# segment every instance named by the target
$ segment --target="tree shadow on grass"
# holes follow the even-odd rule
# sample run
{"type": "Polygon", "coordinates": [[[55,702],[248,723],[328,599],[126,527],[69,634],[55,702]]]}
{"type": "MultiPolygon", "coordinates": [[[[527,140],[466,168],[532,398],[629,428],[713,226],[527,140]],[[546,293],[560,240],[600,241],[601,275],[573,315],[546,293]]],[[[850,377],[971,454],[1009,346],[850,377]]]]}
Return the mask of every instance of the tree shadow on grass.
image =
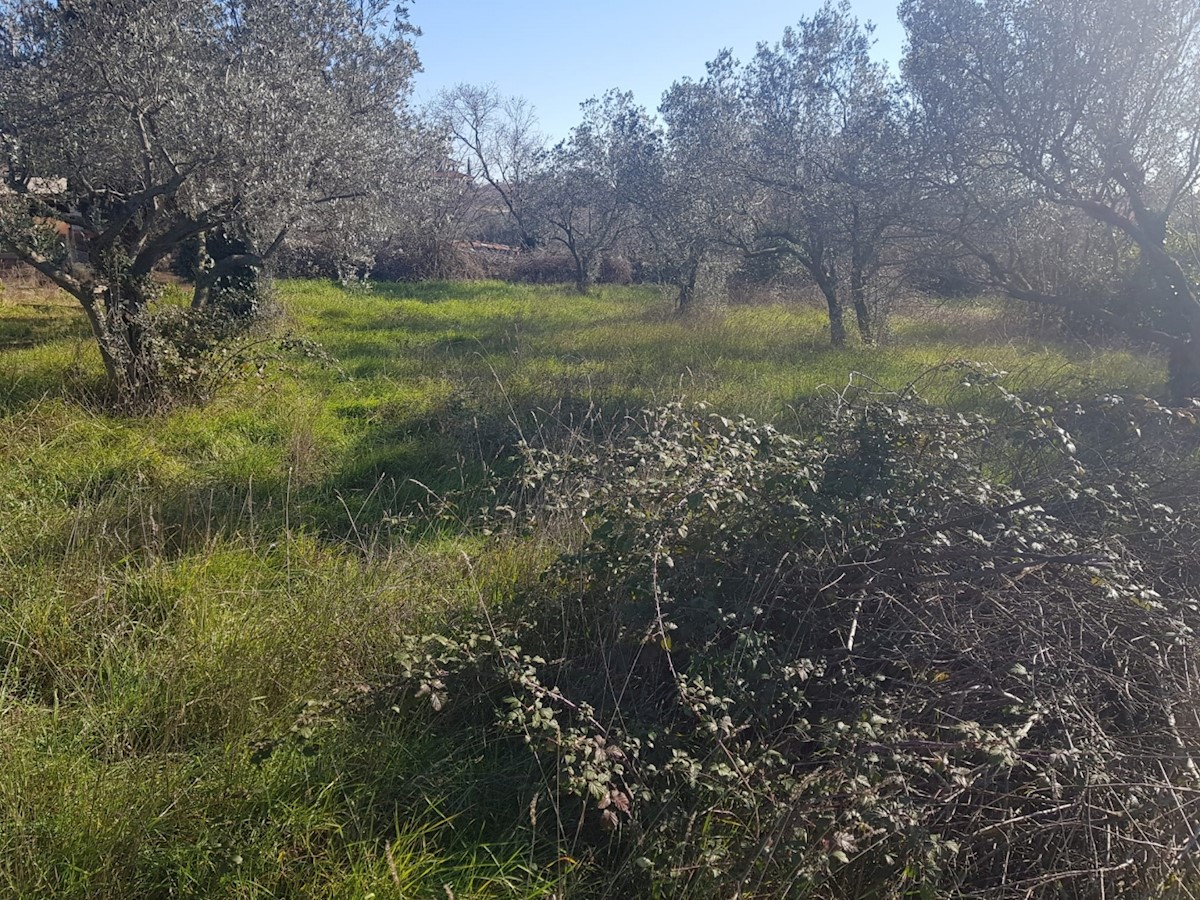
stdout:
{"type": "Polygon", "coordinates": [[[527,290],[529,286],[518,286],[496,281],[460,282],[440,282],[379,282],[374,284],[372,288],[374,295],[393,300],[414,300],[419,302],[432,304],[450,300],[461,301],[476,301],[489,297],[510,294],[517,290],[527,290]]]}
{"type": "MultiPolygon", "coordinates": [[[[186,489],[162,502],[154,514],[173,553],[181,553],[218,537],[240,536],[255,544],[267,543],[288,531],[302,531],[334,546],[347,546],[368,554],[402,541],[410,542],[443,535],[473,533],[479,528],[481,511],[512,499],[519,488],[517,477],[522,465],[520,443],[525,439],[535,446],[552,446],[582,432],[603,434],[619,426],[629,414],[642,406],[637,398],[617,398],[604,406],[583,395],[567,395],[506,409],[484,397],[465,397],[454,393],[424,409],[386,408],[372,416],[372,422],[345,448],[325,476],[306,484],[292,483],[286,475],[253,482],[223,479],[186,489]]],[[[139,528],[145,514],[130,518],[130,527],[139,528]]]]}
{"type": "Polygon", "coordinates": [[[344,448],[325,475],[306,481],[289,472],[287,459],[268,473],[211,472],[162,482],[137,461],[112,460],[112,465],[70,482],[42,486],[58,497],[37,526],[14,536],[5,546],[6,555],[16,563],[65,558],[81,549],[105,567],[144,554],[173,558],[201,551],[217,542],[233,542],[266,552],[295,534],[306,533],[327,544],[369,554],[396,544],[448,533],[465,533],[491,496],[494,480],[514,472],[518,433],[502,415],[486,416],[452,398],[424,412],[381,417],[344,448]]]}
{"type": "Polygon", "coordinates": [[[510,415],[493,405],[489,410],[477,399],[453,392],[419,411],[386,404],[375,414],[373,422],[340,457],[341,463],[320,482],[305,489],[300,496],[309,524],[323,539],[363,546],[399,538],[418,539],[427,534],[467,530],[481,507],[488,504],[497,485],[516,470],[517,446],[522,434],[510,415]]]}
{"type": "Polygon", "coordinates": [[[98,374],[98,354],[93,368],[87,364],[95,352],[93,338],[78,306],[62,303],[19,301],[14,305],[0,304],[0,416],[10,414],[46,398],[61,398],[86,407],[95,407],[104,394],[103,380],[98,374]]]}
{"type": "Polygon", "coordinates": [[[89,335],[87,325],[80,317],[61,315],[62,307],[54,307],[48,306],[47,309],[55,310],[57,314],[45,315],[0,315],[0,353],[15,350],[30,349],[65,338],[86,339],[89,335]]]}
{"type": "Polygon", "coordinates": [[[72,362],[65,362],[59,359],[24,362],[18,367],[9,363],[0,349],[0,418],[18,413],[46,400],[60,399],[73,406],[102,414],[110,408],[109,388],[102,374],[83,365],[81,354],[77,352],[72,362]]]}

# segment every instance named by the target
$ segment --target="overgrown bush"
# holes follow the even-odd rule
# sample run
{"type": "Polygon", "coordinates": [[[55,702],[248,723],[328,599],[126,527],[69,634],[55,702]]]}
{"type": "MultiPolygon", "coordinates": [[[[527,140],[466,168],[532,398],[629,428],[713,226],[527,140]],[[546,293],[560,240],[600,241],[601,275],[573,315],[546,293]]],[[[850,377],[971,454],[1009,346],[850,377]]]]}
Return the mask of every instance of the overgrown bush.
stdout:
{"type": "Polygon", "coordinates": [[[512,278],[517,282],[539,284],[558,284],[574,282],[575,277],[575,264],[568,255],[544,252],[534,252],[520,256],[513,268],[512,278]]]}
{"type": "Polygon", "coordinates": [[[912,288],[944,300],[958,300],[976,297],[980,292],[980,283],[984,281],[972,268],[970,261],[953,256],[931,252],[916,257],[905,265],[905,279],[912,288]]]}
{"type": "Polygon", "coordinates": [[[469,280],[496,277],[491,261],[473,252],[461,242],[432,238],[422,242],[412,241],[405,245],[389,244],[379,249],[375,255],[375,266],[371,273],[374,278],[385,281],[460,280],[469,280]]]}
{"type": "Polygon", "coordinates": [[[1113,397],[1055,408],[1029,404],[965,367],[962,382],[983,414],[936,409],[909,395],[850,392],[826,404],[820,433],[798,438],[746,419],[733,421],[676,406],[646,413],[617,438],[573,443],[569,450],[527,448],[526,501],[508,512],[533,526],[579,529],[578,551],[560,557],[518,609],[493,609],[450,633],[413,638],[404,649],[395,708],[410,716],[423,703],[435,727],[527,744],[532,765],[524,803],[561,852],[600,860],[621,891],[679,896],[1148,896],[1191,879],[1200,786],[1193,755],[1200,740],[1200,655],[1194,508],[1198,485],[1196,414],[1113,397]]]}
{"type": "Polygon", "coordinates": [[[633,283],[634,270],[633,265],[629,259],[623,256],[606,255],[602,258],[597,279],[600,284],[628,285],[633,283]]]}
{"type": "MultiPolygon", "coordinates": [[[[152,356],[158,384],[154,397],[159,408],[180,404],[209,402],[223,387],[245,379],[264,379],[273,373],[289,370],[294,361],[305,359],[336,369],[338,365],[317,342],[288,335],[277,336],[269,325],[256,329],[239,313],[224,304],[197,310],[168,304],[148,318],[146,352],[152,356]]],[[[259,298],[256,308],[266,302],[259,298]]]]}
{"type": "Polygon", "coordinates": [[[765,255],[727,263],[726,290],[730,301],[736,304],[783,303],[799,300],[810,300],[814,303],[823,303],[810,275],[801,268],[792,260],[776,255],[765,255]]]}

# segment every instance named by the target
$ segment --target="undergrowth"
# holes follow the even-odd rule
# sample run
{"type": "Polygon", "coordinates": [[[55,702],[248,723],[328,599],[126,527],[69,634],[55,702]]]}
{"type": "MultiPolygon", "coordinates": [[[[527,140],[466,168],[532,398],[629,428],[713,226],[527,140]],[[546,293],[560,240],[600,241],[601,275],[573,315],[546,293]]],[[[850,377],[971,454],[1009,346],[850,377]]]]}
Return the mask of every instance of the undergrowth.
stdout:
{"type": "Polygon", "coordinates": [[[606,872],[609,882],[580,896],[1150,896],[1182,889],[1198,813],[1196,683],[1200,668],[1200,570],[1193,557],[1200,437],[1196,414],[1113,397],[1056,407],[1030,404],[965,367],[965,387],[992,396],[1001,413],[967,414],[938,409],[910,396],[851,390],[820,406],[821,431],[805,437],[676,406],[643,414],[615,434],[561,448],[527,448],[525,514],[535,532],[561,520],[584,534],[516,604],[404,643],[395,695],[428,705],[430,729],[528,747],[530,828],[540,804],[547,838],[606,872]]]}
{"type": "MultiPolygon", "coordinates": [[[[710,877],[702,865],[681,882],[647,844],[631,854],[626,843],[645,802],[635,789],[574,802],[569,771],[553,803],[543,787],[558,770],[478,709],[462,731],[429,717],[435,689],[388,694],[407,670],[397,650],[421,634],[461,635],[489,611],[500,647],[557,582],[598,597],[599,585],[563,567],[589,526],[542,507],[546,528],[525,529],[535,499],[512,489],[522,470],[519,446],[566,449],[628,433],[639,412],[683,397],[733,419],[744,413],[789,435],[814,435],[810,399],[851,382],[900,390],[917,372],[966,356],[1012,371],[1004,384],[1036,396],[1154,392],[1163,375],[1160,361],[1130,353],[978,336],[963,341],[899,321],[891,347],[829,350],[818,310],[772,307],[737,309],[684,322],[652,290],[605,288],[591,298],[503,284],[379,286],[364,294],[313,282],[281,284],[278,331],[306,342],[285,360],[248,355],[231,377],[203,387],[210,400],[139,418],[112,414],[97,404],[100,372],[85,324],[73,307],[50,293],[8,292],[0,300],[0,790],[0,893],[7,896],[524,897],[596,893],[614,871],[666,895],[710,877]],[[618,819],[616,832],[605,831],[605,811],[618,819]]],[[[920,387],[943,408],[982,406],[955,388],[961,373],[946,366],[920,387]]],[[[749,835],[732,810],[697,823],[715,846],[734,847],[722,828],[749,835]]]]}

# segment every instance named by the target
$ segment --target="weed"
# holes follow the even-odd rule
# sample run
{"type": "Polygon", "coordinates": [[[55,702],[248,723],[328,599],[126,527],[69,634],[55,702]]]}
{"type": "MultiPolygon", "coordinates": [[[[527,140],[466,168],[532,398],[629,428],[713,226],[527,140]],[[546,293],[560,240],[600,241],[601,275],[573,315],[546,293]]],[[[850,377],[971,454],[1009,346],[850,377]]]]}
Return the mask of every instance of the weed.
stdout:
{"type": "MultiPolygon", "coordinates": [[[[495,524],[520,442],[560,445],[581,427],[616,430],[629,412],[684,396],[728,415],[747,414],[789,430],[812,430],[808,400],[853,378],[901,388],[928,366],[967,356],[1004,368],[1043,392],[1154,391],[1163,378],[1161,361],[1125,352],[1000,339],[974,324],[969,341],[898,320],[896,344],[829,350],[818,310],[764,306],[678,320],[654,290],[607,286],[582,299],[549,287],[493,283],[388,285],[352,292],[319,282],[281,284],[282,328],[320,345],[339,365],[308,357],[223,387],[212,402],[136,419],[105,412],[89,401],[103,374],[81,315],[51,292],[7,289],[0,303],[0,733],[0,894],[15,896],[370,896],[534,897],[578,889],[589,876],[588,858],[567,856],[528,823],[552,816],[513,801],[532,776],[526,759],[488,742],[450,739],[387,706],[368,715],[320,717],[307,739],[293,731],[313,700],[345,702],[398,675],[394,654],[406,637],[520,603],[579,531],[565,525],[521,536],[495,524]]],[[[921,389],[935,399],[966,403],[947,369],[921,389]]]]}

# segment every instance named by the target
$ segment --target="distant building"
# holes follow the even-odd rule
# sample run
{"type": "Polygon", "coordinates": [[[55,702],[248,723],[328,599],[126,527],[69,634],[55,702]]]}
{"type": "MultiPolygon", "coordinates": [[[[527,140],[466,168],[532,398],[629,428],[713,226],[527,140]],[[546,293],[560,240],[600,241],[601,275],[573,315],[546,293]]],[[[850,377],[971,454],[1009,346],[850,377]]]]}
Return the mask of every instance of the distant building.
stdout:
{"type": "Polygon", "coordinates": [[[434,177],[439,180],[454,183],[463,183],[473,181],[473,176],[468,172],[461,172],[458,162],[449,156],[445,156],[440,159],[434,170],[434,177]]]}

